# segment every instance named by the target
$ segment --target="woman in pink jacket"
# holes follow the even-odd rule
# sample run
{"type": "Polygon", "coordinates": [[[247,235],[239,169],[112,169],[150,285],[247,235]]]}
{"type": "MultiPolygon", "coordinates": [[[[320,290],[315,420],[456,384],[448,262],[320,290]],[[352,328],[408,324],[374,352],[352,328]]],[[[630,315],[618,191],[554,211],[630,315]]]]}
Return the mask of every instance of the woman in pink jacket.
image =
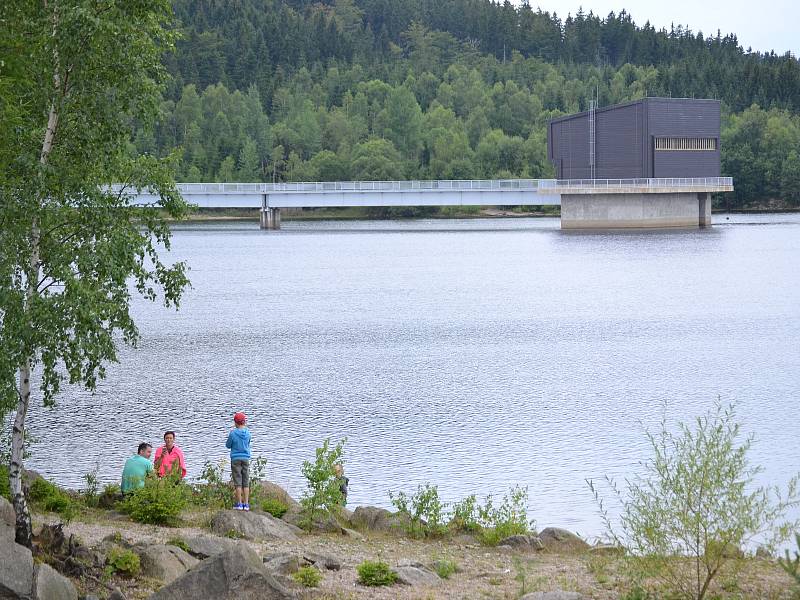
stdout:
{"type": "Polygon", "coordinates": [[[181,479],[185,477],[187,472],[186,470],[184,454],[180,448],[174,444],[176,434],[172,431],[166,431],[163,437],[165,444],[156,450],[154,465],[159,477],[163,477],[170,474],[175,470],[179,470],[181,479]]]}

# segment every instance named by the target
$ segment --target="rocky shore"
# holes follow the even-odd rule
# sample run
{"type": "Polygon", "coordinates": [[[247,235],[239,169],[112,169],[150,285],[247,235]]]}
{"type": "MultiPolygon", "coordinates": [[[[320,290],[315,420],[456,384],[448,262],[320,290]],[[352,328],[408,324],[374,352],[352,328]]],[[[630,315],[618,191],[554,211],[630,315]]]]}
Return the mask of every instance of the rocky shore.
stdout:
{"type": "MultiPolygon", "coordinates": [[[[621,549],[607,545],[591,545],[575,534],[560,528],[546,527],[534,534],[511,536],[490,547],[481,544],[476,537],[463,533],[423,540],[409,538],[403,516],[381,508],[362,506],[315,522],[310,533],[299,528],[299,505],[277,486],[265,482],[265,491],[290,506],[281,519],[260,511],[186,511],[180,527],[147,526],[132,522],[127,516],[112,509],[90,510],[63,527],[56,514],[36,514],[35,553],[14,543],[12,506],[0,497],[0,598],[44,600],[113,599],[193,600],[240,599],[420,599],[523,598],[527,600],[566,600],[627,598],[630,582],[621,549]],[[383,561],[395,574],[394,584],[375,588],[360,583],[357,567],[365,561],[383,561]],[[297,574],[311,569],[320,576],[317,586],[308,588],[297,574]],[[136,563],[137,568],[126,567],[125,559],[136,563]]],[[[769,557],[744,559],[735,586],[720,590],[719,598],[792,598],[789,580],[769,557]]]]}

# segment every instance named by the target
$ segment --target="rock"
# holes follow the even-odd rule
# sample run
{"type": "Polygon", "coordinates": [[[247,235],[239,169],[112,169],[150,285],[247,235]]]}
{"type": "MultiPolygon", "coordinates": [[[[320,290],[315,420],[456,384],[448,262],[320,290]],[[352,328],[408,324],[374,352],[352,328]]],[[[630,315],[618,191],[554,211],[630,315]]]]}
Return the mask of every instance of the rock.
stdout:
{"type": "Polygon", "coordinates": [[[142,573],[146,576],[161,580],[166,583],[172,582],[198,563],[199,561],[178,547],[163,545],[150,545],[148,546],[135,546],[134,551],[139,555],[142,573]]]}
{"type": "Polygon", "coordinates": [[[184,540],[189,548],[189,553],[196,558],[203,559],[220,554],[231,549],[237,545],[236,541],[231,539],[207,535],[200,535],[187,538],[184,540]]]}
{"type": "Polygon", "coordinates": [[[30,550],[23,546],[11,542],[9,543],[0,543],[0,598],[15,598],[19,597],[26,598],[30,597],[33,586],[33,558],[30,550]]]}
{"type": "Polygon", "coordinates": [[[606,544],[600,543],[591,547],[589,550],[591,554],[599,555],[618,556],[623,556],[625,553],[625,548],[619,545],[613,544],[606,544]]]}
{"type": "Polygon", "coordinates": [[[84,596],[82,600],[100,600],[96,595],[92,594],[87,594],[89,595],[84,596]]]}
{"type": "Polygon", "coordinates": [[[304,560],[322,570],[332,570],[337,571],[341,569],[341,561],[333,556],[317,553],[307,552],[302,555],[304,560]]]}
{"type": "Polygon", "coordinates": [[[434,586],[440,584],[442,580],[438,575],[420,563],[409,563],[411,564],[399,565],[393,569],[397,575],[397,582],[401,584],[412,586],[434,586]]]}
{"type": "Polygon", "coordinates": [[[379,532],[402,534],[406,532],[409,521],[401,515],[392,513],[388,510],[371,506],[360,506],[355,509],[350,520],[351,525],[357,529],[379,532]]]}
{"type": "Polygon", "coordinates": [[[583,600],[586,598],[579,593],[575,592],[555,591],[548,592],[536,592],[527,594],[521,597],[520,600],[583,600]]]}
{"type": "Polygon", "coordinates": [[[256,553],[245,544],[239,544],[232,549],[205,560],[182,576],[150,596],[150,600],[172,600],[176,598],[183,600],[286,600],[297,598],[294,593],[277,582],[274,576],[267,571],[256,553]]]}
{"type": "Polygon", "coordinates": [[[45,563],[36,564],[33,587],[33,598],[36,600],[77,600],[78,596],[76,588],[70,580],[62,575],[45,563]]]}
{"type": "Polygon", "coordinates": [[[115,588],[108,597],[108,600],[126,600],[125,596],[119,588],[115,588]]]}
{"type": "Polygon", "coordinates": [[[5,524],[14,527],[16,522],[16,515],[12,504],[4,497],[0,496],[0,525],[5,524]]]}
{"type": "Polygon", "coordinates": [[[296,529],[286,523],[267,514],[242,511],[226,510],[217,513],[213,518],[211,524],[211,531],[222,536],[234,534],[249,540],[262,541],[276,540],[293,541],[297,540],[296,529]]]}
{"type": "Polygon", "coordinates": [[[265,499],[268,498],[276,500],[285,504],[287,508],[298,507],[300,506],[298,502],[289,495],[287,491],[280,486],[272,482],[266,481],[260,483],[260,496],[265,499]]]}
{"type": "MultiPolygon", "coordinates": [[[[311,530],[329,533],[342,533],[342,527],[338,520],[332,515],[324,513],[314,519],[311,530]]],[[[299,529],[305,527],[304,516],[302,513],[301,507],[298,505],[290,508],[281,518],[281,520],[299,529]]]]}
{"type": "Polygon", "coordinates": [[[290,575],[298,570],[303,565],[300,557],[290,553],[280,553],[264,557],[263,562],[266,569],[275,574],[286,576],[290,575]]]}
{"type": "Polygon", "coordinates": [[[541,531],[538,537],[546,550],[556,552],[577,552],[584,551],[589,549],[589,544],[575,534],[564,529],[548,527],[541,531]]]}
{"type": "Polygon", "coordinates": [[[538,536],[521,534],[517,534],[508,537],[500,541],[499,545],[503,546],[503,545],[522,550],[542,550],[544,547],[541,540],[538,536]]]}

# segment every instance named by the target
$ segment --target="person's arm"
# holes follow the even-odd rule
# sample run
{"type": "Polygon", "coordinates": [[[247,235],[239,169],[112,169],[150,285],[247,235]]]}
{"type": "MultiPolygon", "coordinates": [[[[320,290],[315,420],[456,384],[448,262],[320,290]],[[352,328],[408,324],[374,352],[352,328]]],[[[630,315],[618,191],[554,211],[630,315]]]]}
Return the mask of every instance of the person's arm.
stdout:
{"type": "Polygon", "coordinates": [[[179,464],[181,469],[181,478],[185,478],[187,473],[184,455],[181,449],[176,447],[178,455],[179,464]]]}
{"type": "Polygon", "coordinates": [[[162,447],[158,447],[156,451],[154,462],[154,467],[156,471],[159,476],[163,475],[162,470],[162,462],[163,458],[162,447]]]}
{"type": "Polygon", "coordinates": [[[226,440],[226,448],[231,449],[232,447],[232,432],[229,432],[228,436],[226,440]]]}

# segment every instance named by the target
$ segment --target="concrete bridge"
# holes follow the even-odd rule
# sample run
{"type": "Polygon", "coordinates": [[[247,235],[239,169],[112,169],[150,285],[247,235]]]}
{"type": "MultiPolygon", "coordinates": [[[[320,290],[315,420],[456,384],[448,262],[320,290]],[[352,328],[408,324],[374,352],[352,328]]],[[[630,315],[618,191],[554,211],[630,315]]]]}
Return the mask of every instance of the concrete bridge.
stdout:
{"type": "MultiPolygon", "coordinates": [[[[281,208],[427,206],[561,205],[561,229],[668,227],[706,227],[711,225],[711,193],[733,191],[733,182],[731,177],[698,178],[552,180],[548,179],[326,182],[294,183],[182,183],[177,187],[188,202],[204,208],[260,208],[262,229],[279,229],[281,208]]],[[[143,190],[133,194],[133,202],[140,205],[158,203],[158,197],[143,190]]]]}

